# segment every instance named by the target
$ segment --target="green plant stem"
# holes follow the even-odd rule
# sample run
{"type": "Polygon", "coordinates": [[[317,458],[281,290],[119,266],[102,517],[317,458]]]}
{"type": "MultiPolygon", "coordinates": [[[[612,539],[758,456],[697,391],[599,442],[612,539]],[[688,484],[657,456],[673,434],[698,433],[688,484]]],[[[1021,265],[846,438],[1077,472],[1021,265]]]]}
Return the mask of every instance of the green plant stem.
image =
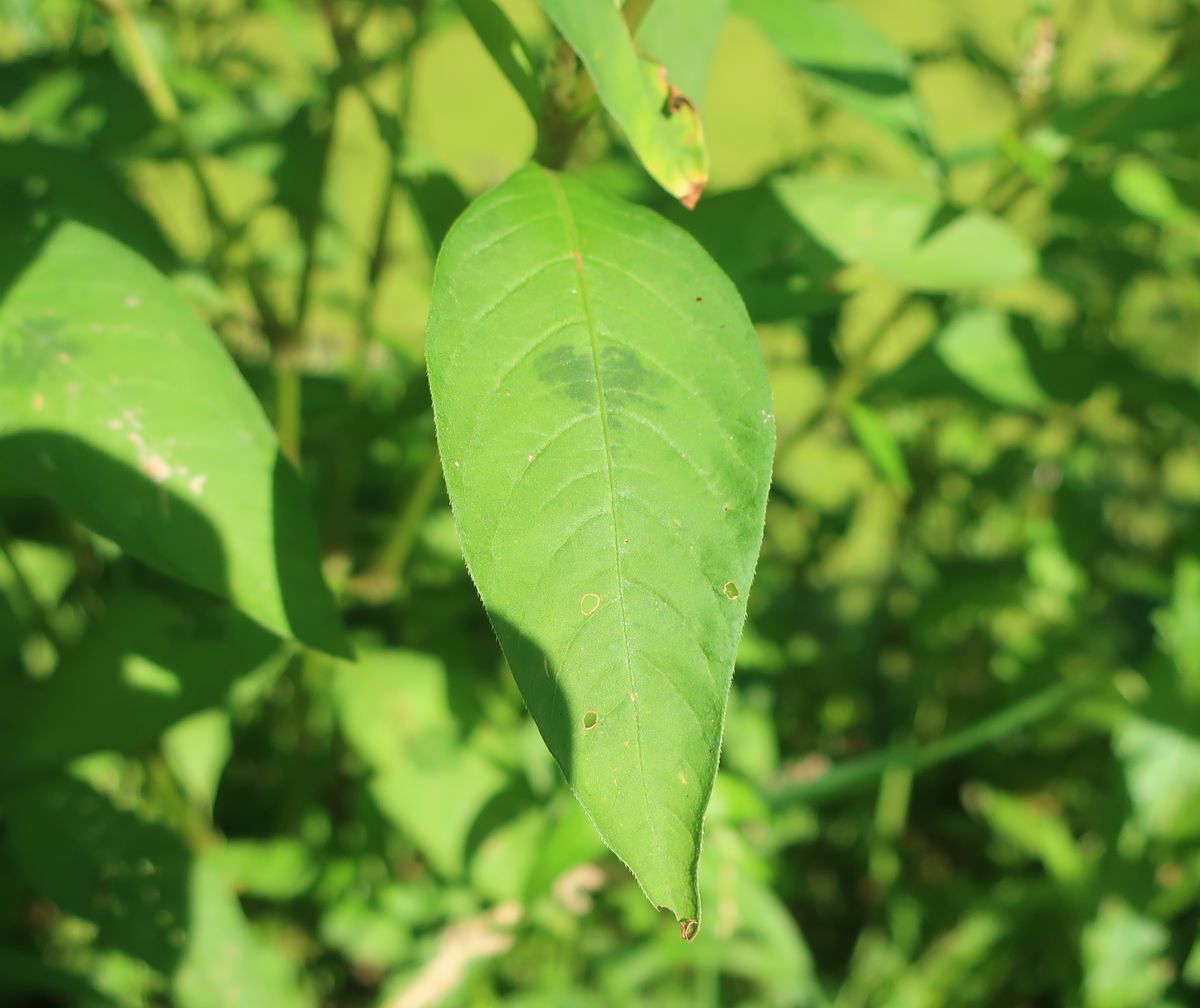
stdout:
{"type": "Polygon", "coordinates": [[[846,369],[842,372],[831,391],[828,402],[827,412],[841,413],[860,393],[870,372],[872,358],[890,330],[917,301],[917,295],[912,292],[905,292],[895,305],[875,327],[860,350],[846,369]]]}
{"type": "Polygon", "coordinates": [[[413,487],[405,507],[396,517],[388,537],[364,580],[386,586],[392,593],[404,583],[404,572],[422,520],[432,504],[441,479],[441,460],[436,448],[413,487]]]}
{"type": "MultiPolygon", "coordinates": [[[[351,376],[351,397],[360,400],[364,389],[370,348],[373,342],[375,316],[378,305],[383,271],[387,264],[387,255],[396,190],[404,181],[403,160],[407,151],[407,130],[412,104],[414,72],[413,53],[425,33],[425,3],[421,0],[413,5],[414,28],[402,47],[399,58],[402,62],[397,101],[396,128],[392,130],[381,130],[381,136],[388,148],[388,168],[381,190],[374,238],[366,275],[366,288],[358,311],[358,341],[355,366],[351,376]]],[[[371,99],[360,75],[354,75],[354,85],[367,100],[380,123],[385,121],[371,99]]]]}
{"type": "Polygon", "coordinates": [[[413,53],[426,32],[425,0],[417,0],[412,6],[414,21],[413,29],[400,48],[397,58],[401,63],[395,119],[390,119],[379,106],[358,69],[361,65],[352,35],[334,38],[342,64],[350,68],[350,83],[368,106],[375,120],[380,137],[387,147],[387,167],[379,195],[374,237],[366,271],[364,291],[358,305],[355,348],[347,389],[349,403],[346,451],[340,455],[335,474],[328,532],[329,545],[336,550],[345,548],[353,515],[354,494],[363,468],[367,433],[361,420],[361,407],[365,397],[371,350],[375,341],[375,322],[388,255],[398,187],[405,184],[404,160],[407,150],[407,129],[412,103],[414,72],[413,53]]]}
{"type": "MultiPolygon", "coordinates": [[[[220,261],[237,230],[224,214],[205,171],[201,158],[187,134],[178,102],[160,70],[125,0],[96,0],[108,13],[131,63],[136,81],[157,119],[170,129],[202,201],[212,236],[214,249],[208,264],[214,273],[221,273],[220,261]]],[[[263,334],[273,344],[279,340],[284,328],[262,284],[248,273],[246,279],[248,289],[259,316],[263,334]]]]}
{"type": "Polygon", "coordinates": [[[295,465],[299,467],[302,430],[302,392],[301,375],[295,361],[276,359],[275,366],[274,388],[275,393],[276,432],[282,454],[295,465]]]}
{"type": "Polygon", "coordinates": [[[776,807],[822,802],[862,787],[890,770],[902,768],[919,773],[991,744],[1106,688],[1098,683],[1065,682],[1048,688],[935,743],[923,746],[906,746],[864,756],[836,766],[816,779],[802,782],[781,780],[768,790],[768,800],[776,807]]]}
{"type": "MultiPolygon", "coordinates": [[[[556,171],[566,163],[575,142],[599,104],[594,82],[582,62],[564,40],[557,49],[547,73],[548,81],[543,90],[543,114],[539,123],[538,144],[534,157],[537,162],[556,171]]],[[[654,0],[627,0],[621,10],[628,32],[633,36],[654,0]]]]}

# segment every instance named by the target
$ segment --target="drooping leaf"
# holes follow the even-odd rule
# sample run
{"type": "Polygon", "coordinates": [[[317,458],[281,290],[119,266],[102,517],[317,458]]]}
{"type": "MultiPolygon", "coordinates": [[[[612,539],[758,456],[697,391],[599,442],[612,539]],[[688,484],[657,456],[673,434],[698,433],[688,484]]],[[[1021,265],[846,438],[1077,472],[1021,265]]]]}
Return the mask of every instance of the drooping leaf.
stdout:
{"type": "Polygon", "coordinates": [[[1007,224],[981,211],[946,212],[935,192],[916,184],[880,179],[789,176],[775,180],[773,187],[782,205],[810,235],[846,264],[865,263],[898,282],[918,290],[948,291],[1010,283],[1030,277],[1037,261],[1031,245],[1007,224]]]}
{"type": "Polygon", "coordinates": [[[686,206],[693,206],[699,199],[708,178],[707,158],[699,114],[691,98],[669,80],[665,66],[638,54],[617,5],[605,2],[579,2],[575,0],[540,0],[543,9],[577,53],[591,75],[603,105],[622,128],[629,143],[652,177],[686,206]]]}
{"type": "Polygon", "coordinates": [[[710,65],[729,0],[654,0],[635,32],[638,49],[648,56],[659,61],[665,68],[671,81],[698,104],[702,103],[710,65]]]}
{"type": "Polygon", "coordinates": [[[688,236],[659,218],[540,168],[528,167],[473,205],[447,237],[435,274],[427,357],[443,464],[466,559],[532,714],[575,792],[609,845],[631,867],[650,899],[688,922],[699,917],[696,878],[701,822],[714,777],[726,696],[761,537],[775,433],[764,364],[744,308],[728,279],[688,236]]]}
{"type": "Polygon", "coordinates": [[[848,7],[835,0],[734,0],[733,10],[754,20],[784,57],[803,69],[832,98],[876,125],[886,129],[918,149],[928,148],[923,116],[910,84],[911,61],[906,53],[848,7]]]}
{"type": "Polygon", "coordinates": [[[316,540],[304,490],[294,469],[284,460],[264,414],[215,336],[191,311],[169,283],[138,256],[106,236],[81,224],[65,223],[44,234],[31,234],[6,243],[0,254],[0,463],[133,555],[175,577],[225,597],[265,627],[330,652],[345,653],[343,633],[319,568],[316,540]]]}

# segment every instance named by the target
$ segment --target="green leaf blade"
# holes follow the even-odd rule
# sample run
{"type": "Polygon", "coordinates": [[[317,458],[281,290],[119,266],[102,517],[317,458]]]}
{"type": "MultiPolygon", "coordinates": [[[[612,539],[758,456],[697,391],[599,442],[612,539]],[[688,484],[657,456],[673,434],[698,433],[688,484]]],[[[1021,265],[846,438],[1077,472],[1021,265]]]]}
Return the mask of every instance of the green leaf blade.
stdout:
{"type": "Polygon", "coordinates": [[[699,918],[696,876],[701,821],[715,774],[726,696],[761,537],[775,435],[765,370],[749,320],[731,283],[687,235],[656,217],[538,168],[526,168],[475,204],[451,231],[437,267],[426,354],[444,467],[466,559],[530,710],[585,809],[610,847],[631,867],[651,901],[686,920],[699,918]]]}
{"type": "Polygon", "coordinates": [[[282,458],[273,432],[255,398],[213,333],[198,319],[169,282],[140,257],[106,235],[81,224],[67,223],[29,242],[12,240],[0,253],[0,463],[135,557],[174,577],[228,599],[263,626],[332,653],[347,653],[340,621],[320,571],[316,537],[299,474],[282,458]]]}

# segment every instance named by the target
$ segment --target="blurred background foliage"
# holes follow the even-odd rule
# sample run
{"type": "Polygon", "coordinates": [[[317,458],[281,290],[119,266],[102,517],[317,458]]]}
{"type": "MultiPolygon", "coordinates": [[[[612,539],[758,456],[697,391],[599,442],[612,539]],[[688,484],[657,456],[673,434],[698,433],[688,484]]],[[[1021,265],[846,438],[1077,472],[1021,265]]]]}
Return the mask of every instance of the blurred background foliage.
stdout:
{"type": "MultiPolygon", "coordinates": [[[[742,288],[770,366],[780,433],[776,477],[702,860],[705,926],[686,946],[594,836],[527,718],[461,561],[437,466],[421,352],[433,256],[454,215],[530,157],[536,124],[454,3],[437,0],[105,0],[1,0],[0,14],[0,219],[74,217],[110,233],[165,271],[219,332],[272,416],[302,393],[302,425],[279,431],[310,486],[327,565],[360,659],[344,665],[278,641],[228,608],[149,572],[0,474],[0,1002],[13,1005],[348,1006],[828,1005],[843,1008],[1042,1005],[1120,1008],[1195,1004],[1200,996],[1200,352],[1200,13],[1190,0],[851,0],[795,6],[784,0],[656,0],[638,38],[690,86],[704,116],[713,180],[694,213],[668,206],[600,116],[581,135],[569,168],[688,227],[742,288]]],[[[533,0],[501,2],[540,67],[557,47],[533,0]]]]}

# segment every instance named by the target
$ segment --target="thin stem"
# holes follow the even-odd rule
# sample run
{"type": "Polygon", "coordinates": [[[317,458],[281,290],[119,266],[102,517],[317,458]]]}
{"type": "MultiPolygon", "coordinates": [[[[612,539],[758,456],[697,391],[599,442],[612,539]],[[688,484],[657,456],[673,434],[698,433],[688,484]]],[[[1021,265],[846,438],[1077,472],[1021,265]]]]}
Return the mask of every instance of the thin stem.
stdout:
{"type": "MultiPolygon", "coordinates": [[[[233,239],[237,230],[225,216],[216,197],[214,189],[207,177],[199,154],[187,135],[178,102],[154,59],[133,15],[124,0],[97,0],[100,6],[109,13],[119,38],[132,64],[136,81],[156,117],[171,130],[201,198],[212,234],[214,250],[209,265],[215,274],[221,271],[217,249],[223,250],[233,239]]],[[[259,314],[263,333],[271,343],[276,343],[283,328],[265,290],[252,274],[246,274],[246,281],[252,299],[259,314]]]]}
{"type": "MultiPolygon", "coordinates": [[[[275,400],[276,427],[282,451],[294,464],[299,465],[302,436],[303,391],[301,369],[295,350],[306,341],[314,277],[334,135],[336,130],[339,102],[347,67],[340,61],[332,77],[328,108],[328,119],[320,127],[313,176],[312,199],[303,211],[299,224],[303,256],[291,326],[284,340],[276,347],[275,400]]],[[[338,22],[330,0],[322,0],[321,9],[339,56],[345,51],[346,35],[338,22]]]]}
{"type": "Polygon", "coordinates": [[[839,765],[813,780],[801,782],[784,780],[774,785],[768,796],[773,806],[782,807],[798,804],[815,804],[847,793],[865,785],[891,769],[904,768],[919,773],[996,742],[1079,701],[1106,688],[1102,683],[1065,682],[1048,688],[937,742],[922,746],[906,746],[864,756],[839,765]]]}
{"type": "Polygon", "coordinates": [[[413,53],[426,31],[425,0],[416,0],[412,7],[414,22],[412,31],[402,44],[397,57],[401,64],[396,116],[391,120],[371,94],[359,69],[361,65],[352,33],[334,37],[341,61],[349,70],[350,83],[364,100],[375,119],[379,135],[387,147],[387,166],[379,195],[374,239],[367,265],[363,295],[358,305],[355,353],[348,381],[347,394],[349,399],[347,449],[339,458],[334,478],[335,482],[329,514],[328,542],[336,550],[345,546],[352,517],[355,490],[363,467],[366,433],[359,408],[365,396],[371,349],[375,341],[375,319],[383,286],[383,274],[387,264],[398,187],[405,182],[403,162],[407,149],[407,128],[412,102],[414,71],[413,53]]]}
{"type": "Polygon", "coordinates": [[[910,291],[901,296],[894,306],[873,329],[863,345],[836,381],[827,399],[826,414],[840,413],[858,396],[869,374],[872,358],[890,330],[917,301],[917,296],[910,291]]]}
{"type": "MultiPolygon", "coordinates": [[[[558,170],[564,165],[576,140],[599,104],[593,79],[565,39],[557,50],[548,72],[548,82],[544,90],[543,116],[539,126],[538,145],[534,160],[548,168],[558,170]]],[[[630,36],[634,35],[654,0],[626,0],[621,12],[630,36]]]]}
{"type": "MultiPolygon", "coordinates": [[[[402,61],[395,129],[380,131],[388,149],[389,164],[380,195],[375,235],[367,270],[366,287],[358,315],[359,337],[356,366],[351,379],[351,395],[356,399],[361,397],[367,368],[368,356],[374,333],[374,319],[382,286],[380,282],[387,262],[387,253],[397,185],[403,180],[403,161],[407,148],[407,129],[412,103],[414,71],[413,52],[425,33],[424,0],[413,5],[415,21],[412,33],[405,41],[399,56],[402,61]]],[[[365,82],[356,74],[353,81],[360,93],[366,95],[365,82]]],[[[385,121],[372,102],[371,106],[381,124],[385,121]]]]}
{"type": "Polygon", "coordinates": [[[397,515],[390,532],[376,559],[367,573],[359,581],[362,586],[376,585],[376,590],[370,594],[392,595],[404,584],[404,573],[422,521],[432,504],[439,486],[441,477],[441,460],[436,448],[414,486],[404,509],[397,515]]]}

